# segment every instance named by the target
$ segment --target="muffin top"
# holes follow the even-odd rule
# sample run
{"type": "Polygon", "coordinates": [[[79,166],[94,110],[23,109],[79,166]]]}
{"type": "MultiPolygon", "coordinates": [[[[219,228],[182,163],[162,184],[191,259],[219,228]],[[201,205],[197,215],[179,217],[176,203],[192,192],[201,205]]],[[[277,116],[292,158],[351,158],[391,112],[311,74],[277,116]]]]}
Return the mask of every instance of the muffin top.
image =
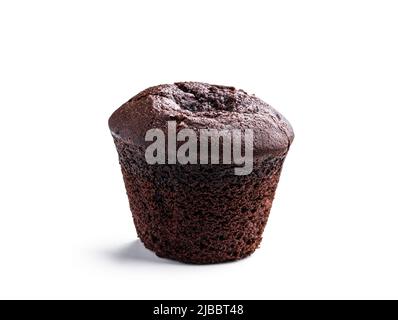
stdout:
{"type": "Polygon", "coordinates": [[[248,94],[244,91],[231,87],[195,82],[181,82],[177,83],[161,85],[149,88],[139,93],[124,104],[113,113],[109,120],[109,127],[114,137],[130,144],[145,145],[145,135],[148,130],[158,128],[167,132],[167,121],[177,121],[177,131],[186,128],[192,129],[196,131],[202,129],[238,129],[242,130],[252,129],[254,134],[253,151],[255,156],[281,156],[287,152],[294,137],[293,129],[289,123],[281,114],[268,104],[253,95],[248,94]]]}

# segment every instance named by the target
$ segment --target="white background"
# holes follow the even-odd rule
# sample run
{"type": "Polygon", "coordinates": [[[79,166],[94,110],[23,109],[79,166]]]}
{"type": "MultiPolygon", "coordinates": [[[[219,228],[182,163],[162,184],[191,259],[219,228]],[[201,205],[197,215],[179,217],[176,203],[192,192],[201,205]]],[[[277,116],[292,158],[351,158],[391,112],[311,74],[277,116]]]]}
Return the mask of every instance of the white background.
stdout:
{"type": "Polygon", "coordinates": [[[398,7],[395,1],[170,1],[2,1],[0,5],[0,284],[0,298],[225,298],[398,298],[398,213],[397,198],[398,34],[398,7]],[[296,137],[286,162],[262,245],[252,257],[236,263],[206,266],[189,266],[157,258],[137,242],[114,146],[107,125],[109,115],[126,100],[148,86],[190,80],[237,86],[259,96],[282,112],[294,126],[296,137]]]}

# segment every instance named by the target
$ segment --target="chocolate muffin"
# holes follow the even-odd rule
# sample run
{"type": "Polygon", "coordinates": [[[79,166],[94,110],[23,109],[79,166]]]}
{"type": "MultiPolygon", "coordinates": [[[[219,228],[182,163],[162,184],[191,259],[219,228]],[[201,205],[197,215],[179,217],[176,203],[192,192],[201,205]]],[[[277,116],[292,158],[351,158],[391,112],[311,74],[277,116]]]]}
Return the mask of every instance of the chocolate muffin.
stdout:
{"type": "MultiPolygon", "coordinates": [[[[240,259],[252,254],[260,243],[269,214],[284,160],[294,137],[292,128],[286,119],[272,107],[258,98],[243,91],[230,87],[193,82],[183,82],[156,86],[146,89],[128,101],[113,113],[109,120],[109,125],[117,150],[133,218],[138,236],[147,248],[154,251],[158,256],[195,264],[215,263],[240,259]],[[252,169],[245,174],[236,170],[239,165],[233,161],[229,163],[213,163],[210,158],[213,152],[208,152],[209,161],[190,161],[184,163],[169,161],[177,157],[171,156],[166,151],[173,152],[173,142],[177,150],[186,140],[174,142],[171,133],[177,134],[184,129],[188,129],[197,134],[194,138],[199,146],[201,132],[206,129],[230,132],[238,130],[242,132],[240,149],[244,147],[243,132],[252,129],[252,169]],[[150,129],[157,129],[165,133],[165,163],[148,161],[148,148],[155,140],[146,141],[146,136],[150,129]],[[174,124],[174,132],[170,130],[170,123],[174,124]]],[[[225,147],[223,137],[220,141],[219,159],[225,147]]],[[[198,154],[203,150],[197,147],[198,154]]],[[[153,154],[159,156],[158,150],[153,154]]]]}

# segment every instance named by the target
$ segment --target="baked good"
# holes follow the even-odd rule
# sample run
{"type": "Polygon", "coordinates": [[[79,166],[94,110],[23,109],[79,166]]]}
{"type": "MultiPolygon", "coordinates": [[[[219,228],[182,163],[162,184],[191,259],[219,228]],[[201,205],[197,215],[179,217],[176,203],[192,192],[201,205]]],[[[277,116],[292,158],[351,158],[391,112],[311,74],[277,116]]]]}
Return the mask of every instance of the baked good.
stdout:
{"type": "MultiPolygon", "coordinates": [[[[133,218],[138,236],[147,248],[154,251],[158,256],[194,264],[215,263],[240,259],[252,254],[260,244],[277,186],[283,163],[294,137],[292,127],[282,115],[269,105],[258,98],[243,91],[230,87],[194,82],[183,82],[172,84],[160,85],[146,89],[129,100],[113,113],[109,120],[109,125],[117,150],[133,218]],[[149,164],[145,154],[153,141],[146,141],[147,130],[156,129],[166,132],[166,143],[165,150],[169,151],[170,122],[175,122],[176,134],[185,128],[197,133],[198,141],[202,129],[253,131],[252,148],[252,169],[249,174],[236,174],[236,163],[193,163],[167,163],[168,155],[164,164],[149,164]]],[[[184,141],[178,141],[176,148],[182,145],[184,141]]]]}

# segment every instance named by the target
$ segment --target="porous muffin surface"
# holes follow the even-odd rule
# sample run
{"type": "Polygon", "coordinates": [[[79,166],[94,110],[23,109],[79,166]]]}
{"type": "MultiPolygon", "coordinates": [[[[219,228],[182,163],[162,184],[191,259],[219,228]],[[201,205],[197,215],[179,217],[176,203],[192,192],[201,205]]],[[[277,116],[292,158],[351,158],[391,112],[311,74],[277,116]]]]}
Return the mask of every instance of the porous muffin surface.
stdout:
{"type": "Polygon", "coordinates": [[[283,163],[284,157],[270,158],[255,164],[251,175],[239,176],[232,174],[233,170],[232,165],[147,165],[142,151],[138,147],[115,140],[119,154],[124,180],[137,233],[145,247],[155,252],[158,256],[172,259],[187,263],[202,264],[217,263],[242,259],[252,254],[261,243],[263,231],[268,219],[283,163]]]}
{"type": "Polygon", "coordinates": [[[287,120],[277,111],[268,104],[253,95],[249,95],[244,91],[229,87],[196,82],[180,82],[178,83],[161,85],[149,88],[141,92],[129,100],[113,113],[109,120],[109,126],[114,137],[120,139],[126,143],[131,143],[137,145],[145,145],[145,133],[149,130],[155,128],[166,130],[167,121],[175,120],[178,124],[178,130],[186,128],[195,130],[204,129],[253,129],[254,133],[253,150],[255,156],[280,156],[286,153],[294,137],[293,129],[287,120]]]}

